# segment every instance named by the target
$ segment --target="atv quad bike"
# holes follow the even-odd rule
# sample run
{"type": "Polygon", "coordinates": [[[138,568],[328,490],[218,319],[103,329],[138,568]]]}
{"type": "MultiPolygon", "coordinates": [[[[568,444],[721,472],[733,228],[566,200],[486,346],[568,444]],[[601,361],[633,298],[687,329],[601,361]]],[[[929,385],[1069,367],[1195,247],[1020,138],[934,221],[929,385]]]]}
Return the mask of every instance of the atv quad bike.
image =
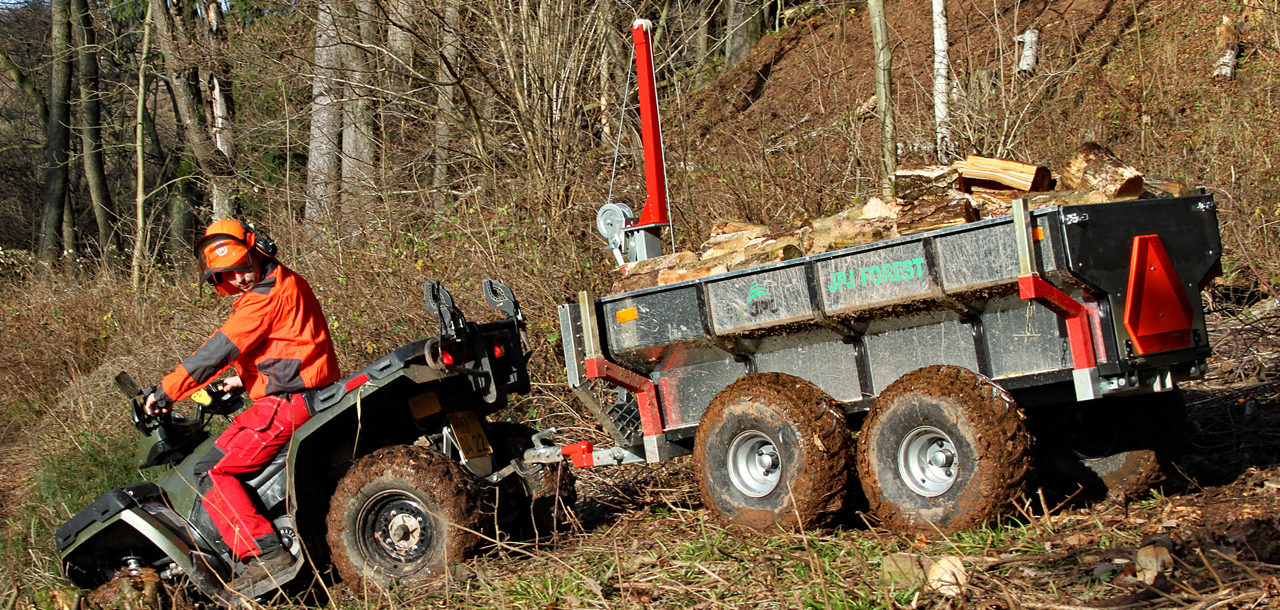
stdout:
{"type": "Polygon", "coordinates": [[[112,591],[116,578],[125,576],[163,582],[226,606],[248,601],[281,590],[294,590],[331,571],[354,585],[382,587],[431,579],[480,548],[485,536],[497,535],[525,539],[547,537],[565,518],[575,499],[572,473],[553,464],[524,463],[524,451],[543,444],[553,429],[538,433],[522,425],[484,420],[505,406],[509,395],[529,392],[524,319],[511,288],[488,278],[482,284],[485,300],[506,317],[493,323],[469,323],[440,283],[430,281],[424,290],[427,309],[439,320],[439,334],[402,346],[349,377],[305,395],[313,417],[296,431],[291,444],[245,483],[295,559],[292,566],[255,590],[234,592],[226,586],[242,569],[213,525],[201,501],[195,465],[213,443],[207,428],[213,418],[236,411],[244,401],[215,382],[192,398],[198,404],[193,419],[174,413],[149,417],[142,408],[143,391],[123,372],[116,382],[132,401],[132,420],[143,436],[139,445],[142,468],[167,468],[154,482],[143,481],[111,490],[62,525],[55,536],[66,577],[81,588],[112,591]]]}

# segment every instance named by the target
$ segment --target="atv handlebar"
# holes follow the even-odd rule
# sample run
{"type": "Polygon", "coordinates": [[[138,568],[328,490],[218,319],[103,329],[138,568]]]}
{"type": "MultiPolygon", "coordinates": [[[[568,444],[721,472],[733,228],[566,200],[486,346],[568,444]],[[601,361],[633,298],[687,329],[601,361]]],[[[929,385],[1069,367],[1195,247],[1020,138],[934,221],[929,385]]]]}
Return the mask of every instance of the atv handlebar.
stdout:
{"type": "MultiPolygon", "coordinates": [[[[155,391],[156,387],[140,388],[127,372],[120,372],[115,379],[116,386],[131,400],[131,419],[134,426],[145,435],[151,434],[157,427],[170,423],[174,418],[171,410],[158,413],[147,413],[145,406],[146,397],[155,391]]],[[[203,422],[205,415],[229,415],[243,406],[243,388],[228,390],[222,380],[216,380],[197,391],[191,398],[196,404],[195,419],[203,422]]]]}

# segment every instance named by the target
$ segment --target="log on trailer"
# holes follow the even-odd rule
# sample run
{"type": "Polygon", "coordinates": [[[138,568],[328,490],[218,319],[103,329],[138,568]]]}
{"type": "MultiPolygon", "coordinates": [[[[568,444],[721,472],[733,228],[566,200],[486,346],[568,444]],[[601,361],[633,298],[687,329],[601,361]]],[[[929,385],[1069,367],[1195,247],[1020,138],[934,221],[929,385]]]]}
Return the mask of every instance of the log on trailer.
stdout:
{"type": "Polygon", "coordinates": [[[1062,182],[1070,188],[1080,190],[1090,190],[1099,192],[1108,200],[1126,200],[1139,198],[1143,191],[1143,176],[1141,172],[1126,164],[1108,149],[1094,142],[1086,142],[1077,151],[1061,176],[1062,182]]]}

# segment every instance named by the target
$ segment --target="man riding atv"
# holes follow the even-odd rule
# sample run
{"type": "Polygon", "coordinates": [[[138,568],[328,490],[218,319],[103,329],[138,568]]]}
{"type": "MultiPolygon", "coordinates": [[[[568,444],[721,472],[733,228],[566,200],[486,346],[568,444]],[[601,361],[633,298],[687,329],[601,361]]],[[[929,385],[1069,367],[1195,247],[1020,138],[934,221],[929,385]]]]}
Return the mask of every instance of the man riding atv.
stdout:
{"type": "Polygon", "coordinates": [[[334,383],[341,375],[324,314],[306,279],[275,259],[276,248],[269,238],[235,219],[213,221],[194,248],[203,279],[224,296],[238,296],[228,320],[167,376],[146,398],[144,408],[148,415],[168,412],[174,403],[189,397],[235,364],[238,373],[223,380],[224,391],[245,390],[253,403],[234,419],[196,466],[197,489],[210,519],[237,558],[249,565],[229,586],[237,592],[248,591],[294,563],[270,522],[258,512],[241,479],[262,470],[289,442],[295,430],[312,417],[302,392],[334,383]]]}

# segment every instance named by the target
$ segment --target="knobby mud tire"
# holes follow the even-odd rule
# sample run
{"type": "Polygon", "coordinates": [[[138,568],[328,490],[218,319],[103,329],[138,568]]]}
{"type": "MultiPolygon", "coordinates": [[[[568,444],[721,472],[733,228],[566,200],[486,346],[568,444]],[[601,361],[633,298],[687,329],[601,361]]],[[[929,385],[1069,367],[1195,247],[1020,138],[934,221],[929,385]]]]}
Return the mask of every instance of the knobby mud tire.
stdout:
{"type": "Polygon", "coordinates": [[[806,380],[778,373],[748,374],[720,392],[713,400],[701,418],[695,439],[694,461],[703,502],[717,518],[729,525],[763,532],[796,531],[830,522],[843,507],[852,471],[853,441],[843,410],[824,392],[806,380]],[[767,439],[775,449],[778,462],[776,485],[759,498],[748,495],[732,480],[729,470],[729,453],[736,438],[767,439]]]}
{"type": "Polygon", "coordinates": [[[1011,510],[1013,500],[1025,492],[1031,469],[1032,440],[1021,412],[1011,395],[988,378],[957,366],[931,366],[911,371],[894,382],[878,397],[863,424],[857,445],[857,469],[871,510],[885,526],[898,531],[947,534],[973,527],[1011,510]],[[927,488],[932,497],[914,491],[905,481],[906,474],[900,470],[899,450],[917,430],[935,430],[945,434],[953,442],[955,471],[949,488],[927,488]]]}
{"type": "Polygon", "coordinates": [[[334,566],[341,578],[355,588],[367,587],[388,588],[401,583],[427,582],[444,574],[450,563],[467,559],[476,553],[484,540],[479,533],[487,520],[482,507],[481,491],[472,474],[437,451],[417,446],[394,446],[382,449],[360,459],[340,481],[333,495],[327,521],[327,538],[334,566]],[[409,526],[411,532],[417,523],[417,537],[406,535],[423,544],[392,548],[389,535],[393,528],[409,526]],[[375,537],[386,534],[381,541],[375,537]]]}
{"type": "MultiPolygon", "coordinates": [[[[526,464],[522,474],[510,476],[495,488],[496,496],[492,499],[496,506],[497,520],[499,524],[510,529],[509,534],[522,541],[544,541],[554,537],[555,532],[564,530],[573,520],[573,511],[577,500],[575,475],[571,466],[563,462],[556,464],[526,464]]],[[[523,456],[525,450],[532,448],[533,429],[524,425],[506,422],[486,422],[485,427],[494,451],[495,469],[503,468],[513,459],[523,456]]]]}

